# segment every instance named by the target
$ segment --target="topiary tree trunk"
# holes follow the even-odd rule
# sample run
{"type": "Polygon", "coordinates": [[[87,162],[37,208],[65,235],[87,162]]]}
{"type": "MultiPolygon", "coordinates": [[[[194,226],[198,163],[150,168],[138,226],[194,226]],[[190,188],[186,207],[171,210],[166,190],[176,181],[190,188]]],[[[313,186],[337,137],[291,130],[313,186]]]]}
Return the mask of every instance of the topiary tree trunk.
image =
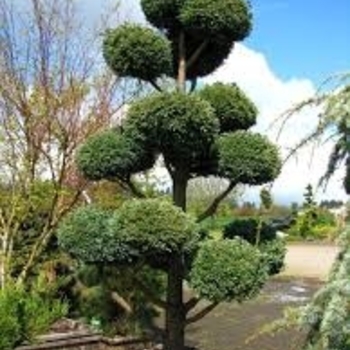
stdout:
{"type": "MultiPolygon", "coordinates": [[[[185,325],[186,317],[183,299],[184,264],[182,255],[178,254],[173,257],[167,275],[167,292],[166,301],[167,305],[165,326],[166,340],[166,348],[173,350],[183,350],[185,345],[185,325]]],[[[173,176],[173,203],[184,211],[186,211],[186,194],[188,178],[187,178],[186,174],[180,172],[173,176]]]]}
{"type": "Polygon", "coordinates": [[[183,350],[185,345],[185,325],[186,317],[183,299],[183,291],[184,269],[182,258],[180,255],[173,258],[168,274],[167,295],[167,304],[165,328],[166,330],[166,348],[174,350],[183,350]]]}

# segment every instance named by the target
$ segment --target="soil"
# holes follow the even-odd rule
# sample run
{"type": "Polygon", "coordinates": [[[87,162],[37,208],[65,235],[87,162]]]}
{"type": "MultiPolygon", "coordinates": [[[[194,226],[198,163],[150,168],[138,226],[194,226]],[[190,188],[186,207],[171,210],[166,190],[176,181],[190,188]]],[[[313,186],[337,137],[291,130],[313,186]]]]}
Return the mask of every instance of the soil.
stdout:
{"type": "Polygon", "coordinates": [[[189,347],[200,350],[300,350],[305,336],[300,331],[290,330],[270,334],[261,332],[265,327],[282,318],[283,312],[287,307],[299,306],[305,304],[322,285],[338,252],[338,248],[334,245],[314,244],[293,244],[288,247],[286,259],[286,269],[282,274],[268,283],[258,298],[240,305],[236,303],[221,304],[213,312],[197,323],[187,328],[187,342],[189,347]]]}

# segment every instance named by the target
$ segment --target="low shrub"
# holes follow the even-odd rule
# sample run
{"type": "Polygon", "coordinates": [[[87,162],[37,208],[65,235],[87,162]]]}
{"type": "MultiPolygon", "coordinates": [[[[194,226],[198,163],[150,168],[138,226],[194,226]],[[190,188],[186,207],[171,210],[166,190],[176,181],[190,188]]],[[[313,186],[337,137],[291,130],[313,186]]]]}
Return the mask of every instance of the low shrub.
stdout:
{"type": "Polygon", "coordinates": [[[256,247],[241,239],[236,238],[231,240],[209,240],[202,245],[197,255],[192,268],[189,281],[192,288],[202,297],[213,302],[230,301],[234,300],[240,302],[250,299],[258,294],[268,277],[267,273],[266,266],[263,262],[262,255],[256,247]]]}
{"type": "Polygon", "coordinates": [[[66,314],[67,310],[67,305],[60,301],[52,299],[50,288],[47,286],[36,286],[32,290],[28,291],[23,287],[9,284],[6,288],[0,290],[0,328],[1,332],[0,341],[0,350],[11,350],[24,342],[32,342],[37,335],[46,332],[52,323],[66,314]]]}
{"type": "Polygon", "coordinates": [[[286,250],[285,241],[277,238],[276,234],[278,225],[273,225],[274,221],[268,221],[257,218],[245,218],[241,219],[236,219],[224,227],[224,239],[233,239],[238,237],[243,239],[254,246],[258,243],[258,247],[261,253],[264,262],[267,266],[267,270],[270,275],[278,274],[283,269],[286,250]]]}
{"type": "Polygon", "coordinates": [[[236,237],[239,237],[247,241],[252,244],[255,244],[257,241],[257,236],[260,235],[260,242],[262,243],[276,239],[276,229],[274,228],[265,221],[262,221],[258,218],[244,218],[242,219],[236,219],[231,222],[224,227],[223,238],[226,239],[232,239],[236,237]]]}
{"type": "Polygon", "coordinates": [[[302,239],[310,240],[314,240],[335,239],[338,235],[340,233],[334,215],[327,210],[323,209],[315,208],[312,210],[307,210],[299,214],[294,225],[287,231],[289,235],[291,240],[302,239]]]}
{"type": "Polygon", "coordinates": [[[285,242],[281,239],[276,239],[272,241],[266,242],[260,245],[259,248],[263,256],[263,260],[267,266],[268,272],[269,275],[273,275],[277,274],[283,270],[286,251],[286,246],[285,242]]]}

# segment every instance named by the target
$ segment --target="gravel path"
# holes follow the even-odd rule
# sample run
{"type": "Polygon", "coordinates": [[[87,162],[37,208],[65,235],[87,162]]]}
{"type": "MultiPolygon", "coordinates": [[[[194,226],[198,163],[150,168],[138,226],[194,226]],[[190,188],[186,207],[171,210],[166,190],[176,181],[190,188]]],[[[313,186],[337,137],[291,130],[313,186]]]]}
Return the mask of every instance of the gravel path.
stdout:
{"type": "Polygon", "coordinates": [[[286,267],[284,271],[281,275],[286,276],[306,278],[314,278],[322,280],[326,279],[332,265],[339,251],[338,247],[336,245],[326,244],[304,243],[294,243],[288,245],[288,248],[286,258],[286,267]]]}

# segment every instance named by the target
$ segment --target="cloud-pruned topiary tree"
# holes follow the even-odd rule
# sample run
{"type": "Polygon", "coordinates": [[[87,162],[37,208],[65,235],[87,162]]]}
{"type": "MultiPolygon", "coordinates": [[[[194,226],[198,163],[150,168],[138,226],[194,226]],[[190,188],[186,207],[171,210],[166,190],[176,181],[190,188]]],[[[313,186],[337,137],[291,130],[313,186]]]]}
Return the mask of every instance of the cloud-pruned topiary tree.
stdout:
{"type": "Polygon", "coordinates": [[[162,156],[172,181],[172,204],[163,200],[141,198],[125,203],[117,212],[104,214],[97,208],[83,208],[70,215],[59,231],[60,242],[66,250],[85,262],[124,264],[146,264],[164,271],[167,275],[167,287],[166,300],[156,300],[157,304],[165,308],[165,345],[167,350],[184,350],[185,325],[206,314],[221,301],[243,300],[255,295],[267,278],[267,270],[260,252],[250,244],[239,240],[208,241],[199,231],[198,223],[213,215],[223,199],[239,184],[260,185],[273,181],[280,172],[281,164],[277,148],[264,137],[247,130],[256,123],[257,108],[237,85],[216,84],[196,90],[197,80],[211,73],[222,64],[235,44],[249,35],[252,25],[251,8],[246,0],[140,0],[147,19],[154,27],[126,24],[106,32],[103,47],[103,56],[113,72],[120,76],[139,79],[151,84],[156,91],[132,104],[120,128],[96,135],[83,144],[77,156],[77,165],[86,178],[94,181],[102,179],[121,182],[130,188],[137,197],[145,197],[132,181],[135,174],[153,167],[158,157],[162,156]],[[211,175],[226,178],[230,184],[197,219],[193,219],[186,214],[186,191],[189,180],[196,177],[211,175]],[[183,296],[183,280],[188,281],[197,295],[186,302],[183,296]],[[213,303],[193,315],[193,310],[202,297],[213,303]],[[163,87],[163,79],[176,81],[173,89],[163,87]]]}

